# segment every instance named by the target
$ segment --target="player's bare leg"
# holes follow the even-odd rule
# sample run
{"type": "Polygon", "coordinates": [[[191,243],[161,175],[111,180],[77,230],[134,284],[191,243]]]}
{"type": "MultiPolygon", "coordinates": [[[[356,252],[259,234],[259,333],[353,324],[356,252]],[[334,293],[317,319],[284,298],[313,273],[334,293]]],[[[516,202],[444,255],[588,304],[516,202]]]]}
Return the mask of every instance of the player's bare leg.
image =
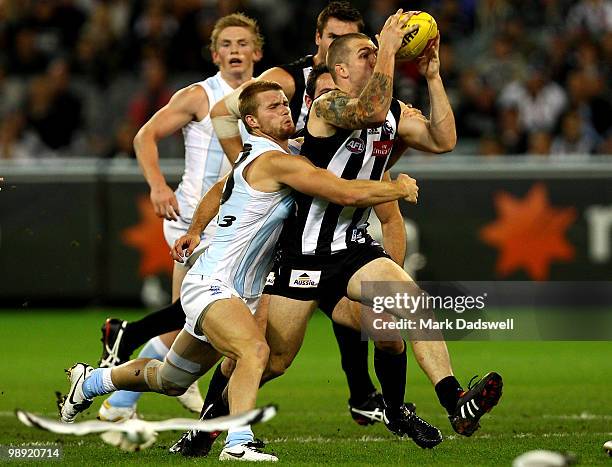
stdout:
{"type": "MultiPolygon", "coordinates": [[[[501,376],[493,371],[487,374],[465,392],[453,374],[447,347],[440,333],[440,339],[428,341],[411,338],[417,361],[434,385],[437,395],[442,406],[447,410],[451,424],[457,433],[470,437],[479,427],[479,419],[496,405],[501,397],[503,384],[501,376]]],[[[388,258],[378,258],[364,266],[353,275],[347,286],[349,297],[360,300],[366,303],[372,303],[374,296],[362,295],[361,283],[374,279],[381,282],[404,282],[408,292],[418,296],[423,293],[414,281],[405,271],[388,258]]],[[[388,311],[401,318],[405,316],[406,310],[396,310],[390,309],[388,311]]]]}
{"type": "MultiPolygon", "coordinates": [[[[197,323],[199,329],[222,354],[235,361],[235,367],[228,382],[227,397],[230,415],[255,408],[257,394],[261,378],[269,358],[269,348],[265,340],[264,333],[258,325],[246,304],[239,298],[233,297],[214,302],[203,312],[197,323]]],[[[250,425],[229,430],[225,446],[220,455],[219,460],[230,460],[242,457],[247,450],[252,460],[269,461],[278,460],[275,456],[258,451],[250,425]]],[[[211,412],[215,404],[210,408],[211,412]]]]}
{"type": "MultiPolygon", "coordinates": [[[[220,356],[219,352],[210,345],[193,337],[185,331],[180,331],[172,346],[164,364],[175,366],[178,361],[184,361],[189,362],[190,371],[196,378],[206,373],[218,360],[220,356]]],[[[152,359],[137,359],[116,367],[111,370],[112,381],[118,389],[124,389],[145,392],[149,391],[162,392],[168,395],[177,396],[185,392],[188,386],[182,387],[172,387],[173,385],[158,387],[151,387],[146,374],[145,368],[152,359]]]]}
{"type": "MultiPolygon", "coordinates": [[[[210,382],[202,410],[200,414],[200,419],[204,420],[226,415],[230,412],[227,403],[228,395],[227,384],[234,370],[236,362],[230,358],[224,358],[222,362],[217,366],[210,382]]],[[[171,446],[170,452],[179,453],[187,457],[202,457],[207,455],[221,432],[205,432],[194,430],[189,430],[183,434],[179,440],[171,446]]],[[[265,333],[269,295],[264,295],[260,298],[257,310],[254,315],[255,321],[263,334],[265,333]]],[[[254,448],[263,448],[264,444],[255,438],[254,448]]]]}
{"type": "MultiPolygon", "coordinates": [[[[137,391],[118,391],[104,401],[98,410],[98,418],[107,421],[120,421],[135,417],[137,405],[140,395],[137,391]]],[[[153,358],[162,361],[173,343],[180,329],[149,339],[139,354],[139,358],[153,358]]],[[[204,403],[196,380],[182,395],[177,397],[178,402],[189,411],[196,413],[201,413],[204,403]]],[[[189,268],[175,261],[172,278],[172,298],[174,304],[180,296],[180,287],[189,268]]],[[[196,253],[195,257],[200,255],[196,253]]]]}
{"type": "Polygon", "coordinates": [[[86,409],[91,403],[94,397],[120,390],[144,392],[155,392],[175,396],[183,394],[191,384],[212,367],[219,357],[219,353],[211,346],[182,331],[175,341],[164,362],[149,358],[136,359],[114,368],[102,368],[94,369],[90,366],[82,363],[75,364],[68,372],[71,385],[69,393],[58,401],[62,419],[67,422],[72,422],[78,413],[86,409]]]}
{"type": "Polygon", "coordinates": [[[280,296],[271,295],[267,312],[267,322],[266,339],[270,347],[270,356],[268,366],[264,375],[264,382],[282,375],[291,364],[302,345],[308,322],[317,305],[317,301],[308,301],[296,300],[280,296]]]}
{"type": "Polygon", "coordinates": [[[228,392],[228,400],[231,414],[249,410],[255,407],[257,392],[263,372],[268,360],[269,350],[263,333],[256,323],[250,311],[243,301],[237,298],[231,298],[218,301],[209,306],[200,322],[201,328],[215,348],[224,355],[236,361],[236,366],[229,381],[228,392]]]}
{"type": "MultiPolygon", "coordinates": [[[[403,339],[391,332],[389,337],[377,334],[376,339],[378,345],[375,352],[375,370],[381,385],[385,404],[383,419],[386,426],[390,431],[400,436],[408,435],[417,445],[423,448],[432,448],[442,441],[442,436],[439,430],[419,417],[407,407],[404,401],[407,368],[406,347],[403,339]],[[397,352],[399,344],[402,350],[397,352]]],[[[353,300],[357,300],[366,305],[363,310],[366,314],[369,310],[369,305],[374,302],[374,297],[366,296],[368,292],[362,293],[362,282],[374,277],[378,281],[393,282],[402,280],[406,281],[407,274],[394,262],[388,258],[378,258],[361,267],[351,278],[347,286],[348,297],[353,300]]],[[[367,320],[362,318],[361,322],[365,324],[367,320]]],[[[392,316],[385,316],[390,320],[392,316]]],[[[394,309],[388,312],[393,313],[394,309]]]]}

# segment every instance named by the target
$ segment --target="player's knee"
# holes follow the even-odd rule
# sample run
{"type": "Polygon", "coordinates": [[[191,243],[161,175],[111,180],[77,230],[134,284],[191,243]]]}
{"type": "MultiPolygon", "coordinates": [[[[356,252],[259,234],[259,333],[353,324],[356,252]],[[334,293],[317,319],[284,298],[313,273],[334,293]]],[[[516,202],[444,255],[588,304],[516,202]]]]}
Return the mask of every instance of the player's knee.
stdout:
{"type": "Polygon", "coordinates": [[[144,366],[145,382],[152,391],[175,397],[184,394],[190,385],[196,380],[198,376],[176,367],[166,362],[161,362],[158,360],[152,359],[144,366]]]}
{"type": "Polygon", "coordinates": [[[258,366],[263,368],[267,365],[270,353],[270,350],[268,345],[264,339],[257,339],[250,343],[244,351],[243,358],[247,358],[258,366]]]}
{"type": "Polygon", "coordinates": [[[400,354],[404,351],[405,343],[401,340],[395,340],[391,341],[375,341],[375,347],[379,350],[385,353],[396,355],[400,354]]]}

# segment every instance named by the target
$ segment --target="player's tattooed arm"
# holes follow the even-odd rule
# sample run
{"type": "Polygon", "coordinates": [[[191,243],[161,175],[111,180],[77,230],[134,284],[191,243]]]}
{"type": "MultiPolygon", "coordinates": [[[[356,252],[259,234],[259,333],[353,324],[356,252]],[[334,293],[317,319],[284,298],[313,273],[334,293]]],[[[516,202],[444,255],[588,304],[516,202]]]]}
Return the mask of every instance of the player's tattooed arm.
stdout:
{"type": "Polygon", "coordinates": [[[352,98],[343,91],[335,90],[325,94],[314,102],[314,110],[317,117],[336,127],[348,129],[357,129],[381,124],[385,119],[391,103],[393,87],[391,76],[378,72],[374,72],[366,87],[358,98],[352,98]]]}

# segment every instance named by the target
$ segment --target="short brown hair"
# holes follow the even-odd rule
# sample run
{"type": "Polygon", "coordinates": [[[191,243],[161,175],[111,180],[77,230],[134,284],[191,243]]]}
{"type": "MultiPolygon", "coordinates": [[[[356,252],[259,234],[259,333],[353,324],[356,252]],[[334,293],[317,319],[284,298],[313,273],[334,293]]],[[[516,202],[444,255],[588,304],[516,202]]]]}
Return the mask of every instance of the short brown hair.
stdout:
{"type": "Polygon", "coordinates": [[[318,15],[316,28],[318,33],[322,34],[325,27],[330,18],[334,18],[340,21],[356,23],[359,31],[362,31],[364,27],[364,22],[360,12],[347,1],[331,1],[318,15]]]}
{"type": "Polygon", "coordinates": [[[258,80],[244,87],[239,96],[239,109],[241,118],[248,132],[251,134],[252,130],[246,121],[246,115],[256,115],[258,105],[257,96],[259,94],[268,91],[282,91],[283,89],[276,81],[258,80]]]}
{"type": "Polygon", "coordinates": [[[257,21],[241,13],[232,13],[234,14],[227,15],[221,18],[215,23],[211,36],[211,41],[210,48],[211,52],[217,50],[217,43],[220,33],[225,29],[229,27],[242,27],[248,29],[253,34],[255,46],[260,51],[263,47],[263,39],[257,21]]]}
{"type": "Polygon", "coordinates": [[[367,35],[360,33],[349,33],[336,38],[331,43],[328,50],[326,58],[326,64],[333,79],[336,81],[336,76],[335,65],[346,62],[347,55],[350,50],[348,46],[351,41],[355,39],[364,39],[371,40],[367,35]]]}

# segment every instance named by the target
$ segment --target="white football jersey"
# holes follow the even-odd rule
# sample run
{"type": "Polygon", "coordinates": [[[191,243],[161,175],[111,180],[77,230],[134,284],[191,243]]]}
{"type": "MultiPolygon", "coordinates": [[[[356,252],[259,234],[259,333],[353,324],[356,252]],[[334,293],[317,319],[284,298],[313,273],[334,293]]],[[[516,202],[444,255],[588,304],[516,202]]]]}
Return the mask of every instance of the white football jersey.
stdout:
{"type": "Polygon", "coordinates": [[[294,202],[291,189],[287,188],[274,192],[261,192],[252,188],[243,177],[243,169],[263,153],[270,151],[286,152],[278,145],[269,139],[250,135],[238,159],[233,171],[225,185],[220,209],[217,218],[218,227],[208,248],[200,257],[188,273],[201,275],[218,280],[231,287],[241,298],[251,298],[259,296],[262,292],[265,280],[272,265],[273,253],[284,221],[292,211],[294,202]]]}
{"type": "MultiPolygon", "coordinates": [[[[213,128],[210,116],[208,113],[201,121],[192,121],[183,127],[182,131],[184,139],[185,153],[185,170],[176,192],[181,218],[189,224],[199,201],[212,185],[229,173],[231,169],[231,164],[223,151],[213,128]]],[[[207,94],[210,110],[219,101],[234,90],[221,76],[219,71],[214,76],[195,84],[201,86],[207,94]]],[[[216,226],[216,222],[212,221],[207,227],[205,233],[211,236],[216,226]]],[[[243,124],[240,122],[241,135],[244,141],[248,136],[243,124]]]]}

